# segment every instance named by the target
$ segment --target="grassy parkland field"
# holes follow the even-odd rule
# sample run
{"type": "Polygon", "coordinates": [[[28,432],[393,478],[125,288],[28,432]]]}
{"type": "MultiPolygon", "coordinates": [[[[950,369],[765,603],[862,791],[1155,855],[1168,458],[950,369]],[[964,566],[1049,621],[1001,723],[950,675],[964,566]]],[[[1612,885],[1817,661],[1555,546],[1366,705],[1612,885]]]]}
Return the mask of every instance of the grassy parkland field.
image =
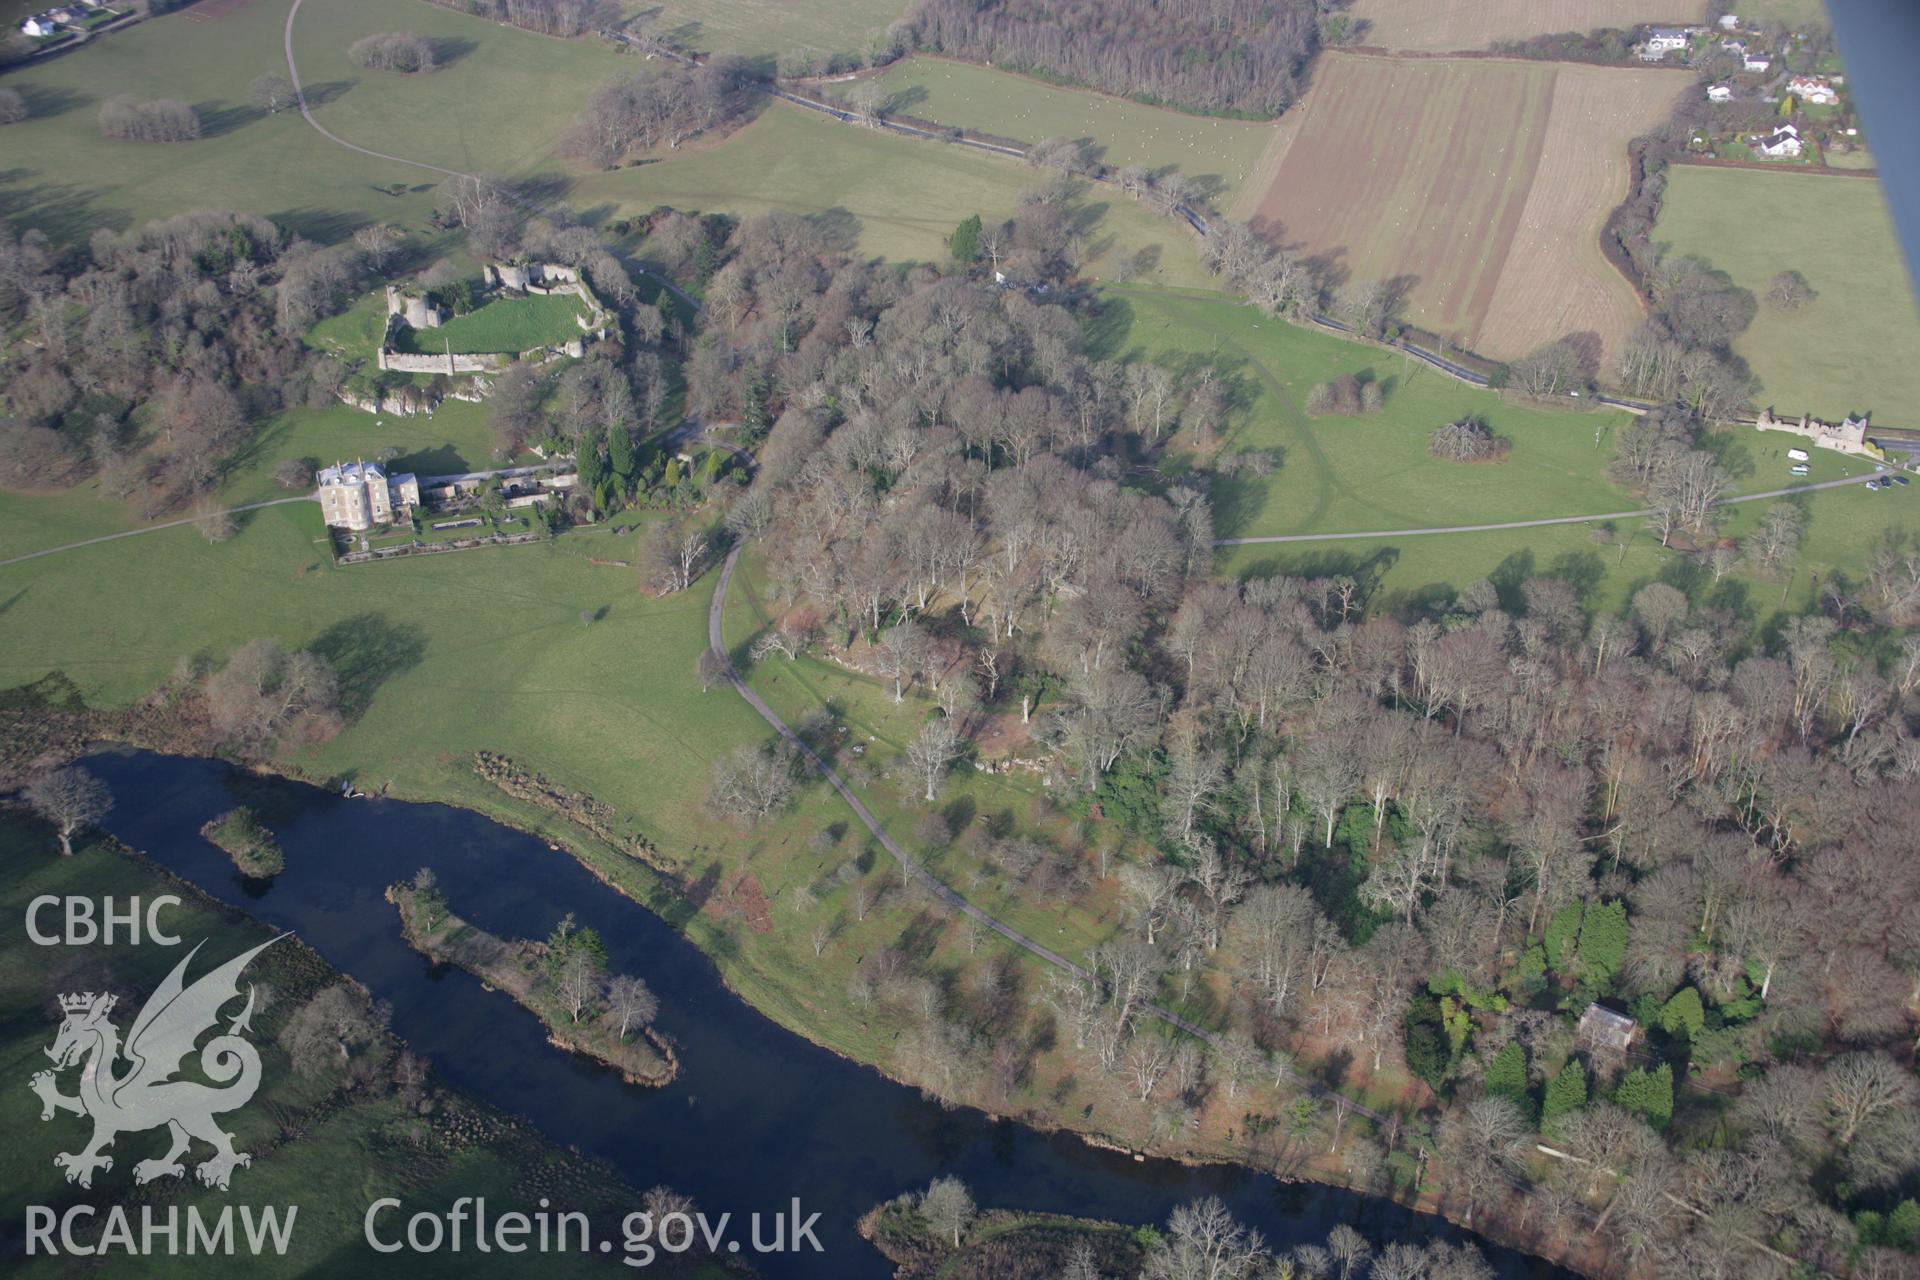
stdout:
{"type": "MultiPolygon", "coordinates": [[[[269,116],[248,104],[247,85],[260,74],[286,72],[282,39],[290,0],[255,0],[202,23],[175,12],[115,34],[71,55],[9,73],[6,81],[26,96],[32,115],[7,129],[6,154],[0,165],[0,214],[20,226],[38,226],[56,239],[81,242],[99,225],[121,229],[174,212],[211,207],[262,213],[314,240],[333,241],[375,220],[420,229],[433,208],[437,174],[351,152],[317,133],[291,108],[269,116]],[[186,101],[197,109],[205,132],[197,142],[149,144],[105,140],[96,125],[101,103],[120,93],[186,101]]],[[[556,172],[553,148],[596,82],[624,64],[620,56],[597,41],[544,39],[413,0],[332,0],[302,7],[295,26],[295,52],[316,116],[338,135],[371,149],[447,167],[525,177],[556,172]],[[347,47],[363,35],[400,27],[434,38],[444,65],[429,76],[408,76],[362,70],[348,60],[347,47]]]]}
{"type": "Polygon", "coordinates": [[[1609,352],[1642,317],[1639,298],[1598,247],[1601,224],[1628,191],[1626,143],[1662,119],[1689,82],[1668,72],[1494,59],[1397,59],[1331,52],[1322,56],[1302,103],[1276,125],[1286,139],[1265,192],[1249,192],[1239,206],[1272,240],[1324,260],[1337,281],[1386,281],[1403,296],[1410,320],[1469,349],[1503,360],[1574,333],[1592,334],[1609,352]],[[1506,122],[1498,130],[1484,127],[1490,117],[1506,122]]]}
{"type": "Polygon", "coordinates": [[[1235,402],[1223,450],[1265,450],[1280,463],[1268,478],[1223,480],[1216,496],[1216,530],[1223,537],[1354,531],[1496,522],[1618,510],[1635,504],[1603,474],[1613,454],[1612,434],[1627,414],[1553,409],[1472,387],[1388,351],[1266,317],[1253,308],[1138,289],[1112,289],[1105,293],[1112,310],[1103,322],[1115,350],[1175,367],[1207,359],[1230,371],[1235,402]],[[1464,465],[1432,458],[1425,449],[1430,431],[1469,414],[1483,417],[1511,446],[1504,462],[1464,465]],[[1310,417],[1302,407],[1314,386],[1345,374],[1379,382],[1385,392],[1381,412],[1357,417],[1310,417]]]}
{"type": "Polygon", "coordinates": [[[1778,271],[1798,270],[1818,296],[1797,311],[1783,312],[1762,304],[1750,327],[1735,343],[1762,384],[1756,402],[1793,416],[1808,412],[1832,419],[1850,412],[1872,412],[1887,426],[1920,426],[1920,312],[1877,180],[1685,165],[1672,168],[1655,235],[1672,255],[1697,254],[1762,299],[1778,271]]]}
{"type": "MultiPolygon", "coordinates": [[[[404,0],[406,26],[438,41],[444,66],[427,76],[363,72],[345,56],[355,38],[396,25],[393,9],[377,0],[332,0],[301,9],[295,28],[295,53],[321,123],[349,142],[431,164],[548,182],[577,208],[607,216],[643,214],[659,205],[743,215],[779,207],[813,215],[870,254],[905,260],[942,258],[952,226],[971,213],[1007,217],[1036,175],[1012,159],[874,133],[777,103],[728,139],[703,142],[634,168],[583,174],[555,150],[595,82],[640,64],[595,41],[548,39],[404,0]]],[[[7,130],[8,162],[0,166],[0,216],[68,242],[187,210],[214,207],[262,213],[309,238],[331,243],[376,220],[425,237],[429,251],[451,248],[428,224],[441,178],[434,173],[361,155],[324,138],[290,109],[269,116],[246,105],[246,86],[260,73],[285,73],[281,41],[289,0],[260,0],[216,19],[222,31],[169,14],[82,51],[8,76],[28,98],[34,115],[7,130]],[[99,104],[121,91],[143,98],[177,97],[195,104],[207,128],[202,140],[166,145],[114,142],[98,135],[99,104]]],[[[1081,204],[1081,228],[1094,251],[1089,270],[1102,274],[1119,255],[1147,254],[1143,278],[1174,286],[1205,282],[1189,232],[1108,191],[1096,190],[1081,204]]]]}
{"type": "Polygon", "coordinates": [[[1262,159],[1277,137],[1269,123],[1203,118],[1082,90],[1054,86],[1035,79],[952,60],[922,56],[905,59],[888,68],[879,79],[892,96],[892,110],[945,125],[972,129],[1030,143],[1056,136],[1089,140],[1098,159],[1117,168],[1138,162],[1156,170],[1172,167],[1198,182],[1216,205],[1223,208],[1260,173],[1262,159]]]}
{"type": "MultiPolygon", "coordinates": [[[[1577,588],[1589,613],[1622,612],[1640,587],[1658,580],[1680,588],[1696,603],[1731,609],[1764,631],[1776,614],[1800,614],[1815,605],[1819,588],[1837,581],[1858,594],[1864,578],[1866,558],[1885,536],[1908,533],[1920,519],[1911,490],[1871,493],[1857,486],[1784,498],[1805,514],[1805,537],[1791,577],[1761,578],[1743,567],[1716,584],[1698,560],[1661,546],[1640,520],[1477,533],[1237,547],[1224,552],[1216,568],[1230,576],[1349,574],[1369,590],[1369,611],[1408,617],[1445,600],[1479,577],[1493,582],[1509,607],[1518,607],[1520,582],[1536,574],[1563,578],[1577,588]]],[[[1760,501],[1731,507],[1721,533],[1738,539],[1758,524],[1773,503],[1760,501]]]]}
{"type": "MultiPolygon", "coordinates": [[[[1110,288],[1100,328],[1114,354],[1182,368],[1202,358],[1226,370],[1235,396],[1222,451],[1262,450],[1279,462],[1271,476],[1220,479],[1214,488],[1216,529],[1222,538],[1448,527],[1630,511],[1642,504],[1605,475],[1625,412],[1562,410],[1462,384],[1391,352],[1264,317],[1251,308],[1142,289],[1110,288]],[[1467,414],[1480,415],[1511,447],[1500,463],[1464,465],[1432,458],[1424,446],[1432,428],[1467,414]],[[1302,405],[1313,386],[1343,374],[1379,380],[1386,392],[1380,413],[1361,416],[1308,416],[1302,405]]],[[[1792,497],[1807,518],[1801,554],[1792,580],[1761,579],[1742,570],[1716,585],[1688,555],[1663,549],[1639,519],[1515,530],[1245,546],[1223,551],[1219,569],[1224,573],[1350,574],[1368,586],[1375,611],[1410,614],[1485,576],[1513,594],[1528,575],[1550,572],[1578,585],[1590,610],[1623,609],[1637,587],[1657,579],[1750,613],[1758,624],[1780,607],[1803,609],[1813,602],[1817,583],[1862,581],[1867,558],[1882,539],[1920,523],[1912,489],[1877,493],[1849,487],[1792,497]]],[[[1705,439],[1734,479],[1733,494],[1753,493],[1865,474],[1871,463],[1815,449],[1807,478],[1789,476],[1789,437],[1727,427],[1705,439]]],[[[1737,539],[1759,522],[1771,503],[1763,500],[1731,507],[1723,532],[1737,539]]]]}
{"type": "MultiPolygon", "coordinates": [[[[954,225],[976,211],[989,220],[1007,218],[1017,210],[1020,192],[1039,181],[1036,171],[1011,158],[873,131],[778,101],[725,141],[642,166],[582,176],[572,190],[578,207],[608,207],[631,217],[666,203],[682,210],[750,215],[778,208],[813,217],[833,236],[850,242],[863,254],[897,260],[944,260],[954,225]]],[[[1118,253],[1148,251],[1153,263],[1142,278],[1169,285],[1202,285],[1208,280],[1190,233],[1183,225],[1157,217],[1118,192],[1094,187],[1078,206],[1078,220],[1095,253],[1087,268],[1095,276],[1107,272],[1118,253]]]]}

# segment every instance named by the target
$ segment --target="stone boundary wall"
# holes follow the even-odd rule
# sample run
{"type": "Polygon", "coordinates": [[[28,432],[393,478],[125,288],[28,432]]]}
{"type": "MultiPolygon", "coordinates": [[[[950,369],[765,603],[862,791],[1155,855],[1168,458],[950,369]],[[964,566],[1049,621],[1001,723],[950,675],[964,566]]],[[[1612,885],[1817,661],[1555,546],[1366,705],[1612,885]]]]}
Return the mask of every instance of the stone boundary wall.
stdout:
{"type": "Polygon", "coordinates": [[[542,532],[529,532],[518,534],[497,534],[481,537],[430,543],[411,543],[361,551],[348,551],[336,556],[336,564],[352,565],[417,555],[440,554],[492,546],[521,545],[548,540],[548,535],[542,532]]]}

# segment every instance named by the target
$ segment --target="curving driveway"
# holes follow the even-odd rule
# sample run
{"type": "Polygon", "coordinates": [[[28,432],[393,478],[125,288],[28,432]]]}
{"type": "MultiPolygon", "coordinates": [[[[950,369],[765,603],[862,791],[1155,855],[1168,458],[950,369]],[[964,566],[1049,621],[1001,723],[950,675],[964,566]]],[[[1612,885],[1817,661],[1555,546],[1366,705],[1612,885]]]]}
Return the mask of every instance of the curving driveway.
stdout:
{"type": "MultiPolygon", "coordinates": [[[[157,523],[140,528],[103,535],[63,545],[26,553],[0,560],[0,566],[6,566],[62,552],[105,543],[196,523],[202,517],[194,516],[157,523]]],[[[226,509],[225,514],[234,514],[281,505],[318,501],[314,494],[247,504],[226,509]]]]}
{"type": "MultiPolygon", "coordinates": [[[[328,129],[317,120],[305,96],[294,53],[294,32],[295,20],[304,0],[293,0],[284,25],[283,42],[285,61],[301,115],[312,128],[330,141],[349,150],[376,159],[429,171],[449,177],[464,178],[477,181],[479,176],[461,171],[370,149],[342,138],[328,129]]],[[[699,301],[687,294],[671,281],[636,262],[636,269],[654,279],[697,314],[702,309],[699,301]]]]}

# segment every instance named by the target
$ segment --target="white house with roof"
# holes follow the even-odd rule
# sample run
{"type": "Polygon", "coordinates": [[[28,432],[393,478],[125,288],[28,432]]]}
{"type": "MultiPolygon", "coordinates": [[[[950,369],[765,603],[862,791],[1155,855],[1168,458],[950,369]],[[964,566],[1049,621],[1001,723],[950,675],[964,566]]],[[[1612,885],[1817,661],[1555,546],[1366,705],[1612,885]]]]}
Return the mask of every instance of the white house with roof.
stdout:
{"type": "Polygon", "coordinates": [[[1803,143],[1797,127],[1786,123],[1770,135],[1755,135],[1749,138],[1749,144],[1756,153],[1771,158],[1798,158],[1803,152],[1803,143]]]}
{"type": "Polygon", "coordinates": [[[27,17],[21,24],[20,29],[23,34],[31,38],[43,38],[57,34],[60,25],[51,14],[37,14],[27,17]]]}
{"type": "Polygon", "coordinates": [[[1788,82],[1787,91],[1805,103],[1826,106],[1838,104],[1838,94],[1832,83],[1823,76],[1795,75],[1788,82]]]}
{"type": "Polygon", "coordinates": [[[1649,29],[1645,45],[1647,49],[1659,51],[1663,54],[1670,51],[1686,49],[1696,29],[1685,27],[1654,27],[1649,29]]]}
{"type": "Polygon", "coordinates": [[[1771,69],[1772,62],[1770,55],[1763,51],[1759,52],[1746,51],[1743,56],[1743,69],[1748,72],[1765,72],[1771,69]]]}
{"type": "Polygon", "coordinates": [[[1733,90],[1731,85],[1723,82],[1710,85],[1705,92],[1708,101],[1714,103],[1726,103],[1731,101],[1733,97],[1733,90]]]}
{"type": "Polygon", "coordinates": [[[409,512],[421,503],[417,477],[411,473],[399,473],[389,477],[377,463],[356,461],[323,469],[318,476],[318,498],[328,525],[357,531],[393,522],[397,513],[409,512]]]}

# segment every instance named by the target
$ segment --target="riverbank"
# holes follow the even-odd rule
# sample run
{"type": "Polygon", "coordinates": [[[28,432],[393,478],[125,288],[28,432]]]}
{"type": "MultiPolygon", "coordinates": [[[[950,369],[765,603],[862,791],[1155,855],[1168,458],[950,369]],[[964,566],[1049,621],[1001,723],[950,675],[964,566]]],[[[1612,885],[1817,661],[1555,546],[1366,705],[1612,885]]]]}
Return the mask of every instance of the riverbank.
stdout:
{"type": "Polygon", "coordinates": [[[550,957],[546,943],[503,939],[462,919],[417,889],[397,883],[387,888],[386,899],[397,908],[407,943],[434,962],[462,968],[492,989],[504,992],[540,1020],[554,1046],[597,1061],[620,1072],[627,1084],[662,1087],[676,1078],[680,1066],[671,1045],[650,1027],[638,1026],[625,1038],[607,1011],[571,1018],[543,974],[543,965],[550,957]]]}
{"type": "MultiPolygon", "coordinates": [[[[425,786],[398,780],[375,789],[394,799],[452,804],[538,838],[547,847],[563,851],[600,883],[652,912],[714,960],[723,986],[784,1029],[852,1063],[917,1089],[929,1083],[900,1052],[912,1028],[884,1007],[856,1007],[820,966],[803,962],[769,967],[779,953],[767,951],[743,919],[723,913],[712,874],[701,874],[697,850],[681,855],[650,847],[646,857],[625,841],[618,848],[586,830],[565,813],[503,790],[471,758],[447,757],[437,785],[425,786]]],[[[1265,1128],[1242,1127],[1238,1111],[1220,1113],[1226,1121],[1170,1136],[1142,1128],[1153,1116],[1130,1108],[1081,1106],[1070,1079],[1048,1067],[1049,1077],[1023,1084],[1016,1096],[994,1091],[985,1075],[971,1078],[942,1098],[1010,1118],[1039,1133],[1065,1133],[1137,1159],[1142,1151],[1195,1168],[1251,1169],[1282,1179],[1338,1188],[1354,1185],[1339,1152],[1265,1128]]],[[[131,742],[182,755],[197,754],[190,729],[182,731],[145,702],[124,712],[71,712],[85,730],[68,733],[67,741],[104,738],[131,742]]],[[[1568,1241],[1542,1232],[1537,1219],[1525,1231],[1509,1232],[1492,1225],[1484,1203],[1475,1219],[1492,1240],[1548,1258],[1564,1258],[1568,1241]]],[[[1413,1194],[1408,1186],[1390,1183],[1377,1168],[1361,1192],[1440,1217],[1450,1217],[1449,1207],[1430,1185],[1413,1194]]],[[[248,766],[338,791],[337,779],[312,775],[292,760],[248,766]]],[[[944,946],[958,958],[965,939],[936,914],[920,917],[950,934],[944,946]]],[[[899,892],[883,862],[871,875],[892,903],[899,892]]],[[[1239,1106],[1272,1115],[1272,1105],[1246,1094],[1239,1106]]],[[[191,720],[191,697],[177,703],[191,720]]],[[[775,903],[784,927],[786,903],[775,903]]],[[[1588,1263],[1605,1261],[1595,1250],[1588,1263]]]]}
{"type": "Polygon", "coordinates": [[[1139,1274],[1149,1236],[1121,1224],[1049,1214],[1002,1210],[980,1213],[965,1227],[959,1247],[929,1234],[909,1195],[872,1209],[860,1221],[860,1233],[894,1268],[894,1280],[1055,1280],[1075,1274],[1068,1268],[1083,1253],[1099,1276],[1133,1276],[1139,1274]]]}

